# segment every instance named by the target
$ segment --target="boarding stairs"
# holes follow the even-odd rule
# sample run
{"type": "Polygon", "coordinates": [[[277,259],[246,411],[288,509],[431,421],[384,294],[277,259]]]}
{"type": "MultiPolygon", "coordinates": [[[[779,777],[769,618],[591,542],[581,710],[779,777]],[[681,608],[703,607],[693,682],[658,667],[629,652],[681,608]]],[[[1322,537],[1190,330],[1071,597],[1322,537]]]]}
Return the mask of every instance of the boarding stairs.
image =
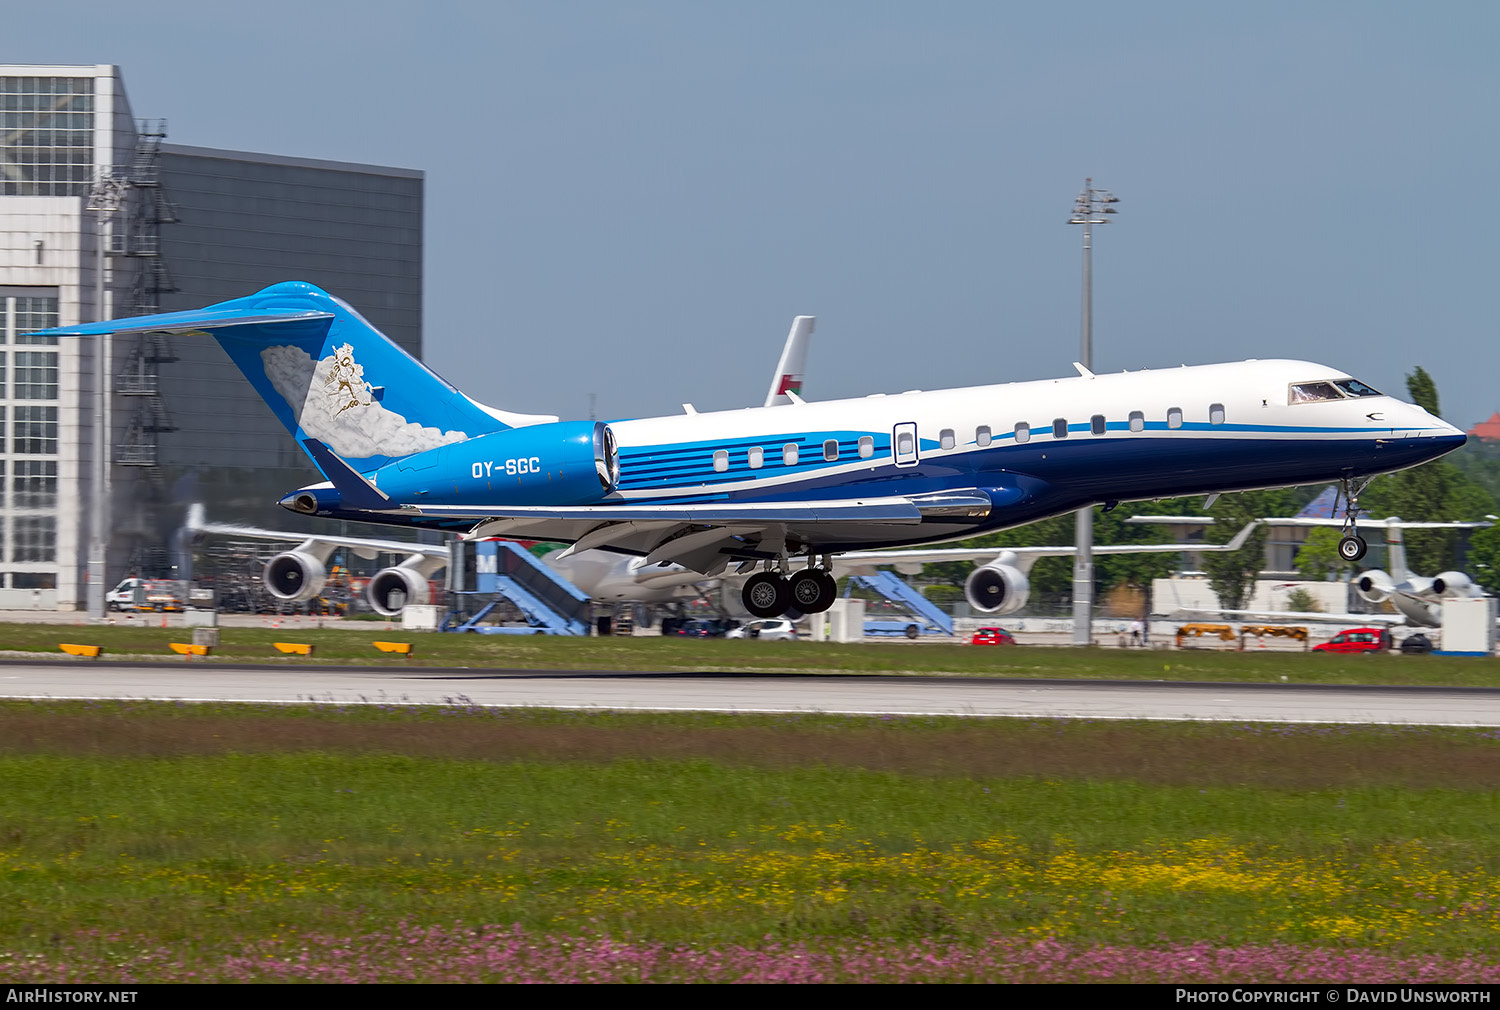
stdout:
{"type": "Polygon", "coordinates": [[[590,610],[589,598],[519,545],[509,541],[496,541],[495,548],[494,597],[471,617],[465,619],[455,612],[444,623],[444,630],[493,634],[542,634],[583,636],[588,634],[590,610]],[[503,602],[508,602],[520,611],[526,622],[526,626],[500,626],[484,624],[485,619],[503,602]]]}
{"type": "MultiPolygon", "coordinates": [[[[954,634],[954,623],[952,617],[892,572],[879,571],[869,575],[852,575],[847,586],[858,585],[905,609],[926,633],[954,634]]],[[[866,633],[885,634],[902,634],[912,625],[912,621],[884,621],[872,619],[866,622],[866,633]]]]}

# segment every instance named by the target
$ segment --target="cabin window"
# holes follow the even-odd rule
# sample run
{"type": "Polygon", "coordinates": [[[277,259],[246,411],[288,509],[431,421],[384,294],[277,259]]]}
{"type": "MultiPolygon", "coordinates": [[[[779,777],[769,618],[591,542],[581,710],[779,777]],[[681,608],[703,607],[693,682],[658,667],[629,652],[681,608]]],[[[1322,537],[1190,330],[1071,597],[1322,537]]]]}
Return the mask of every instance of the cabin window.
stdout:
{"type": "Polygon", "coordinates": [[[872,458],[874,449],[873,437],[869,436],[862,436],[858,442],[858,453],[861,458],[872,458]]]}
{"type": "Polygon", "coordinates": [[[1028,442],[1030,437],[1030,428],[1028,423],[1024,422],[1018,422],[1015,426],[1015,441],[1017,444],[1028,442]]]}
{"type": "Polygon", "coordinates": [[[823,442],[823,456],[826,461],[833,461],[838,459],[839,455],[839,445],[837,440],[830,439],[823,442]]]}
{"type": "Polygon", "coordinates": [[[942,449],[946,450],[950,450],[954,448],[956,444],[956,438],[954,429],[942,429],[940,432],[940,444],[942,449]]]}
{"type": "Polygon", "coordinates": [[[793,466],[798,463],[799,453],[799,448],[797,443],[788,443],[783,446],[782,454],[784,466],[793,466]]]}
{"type": "Polygon", "coordinates": [[[764,451],[762,446],[754,446],[749,449],[747,454],[748,458],[748,466],[752,469],[758,469],[762,467],[764,463],[764,451]]]}
{"type": "Polygon", "coordinates": [[[1139,432],[1144,430],[1145,425],[1144,414],[1140,411],[1132,411],[1129,415],[1129,430],[1133,432],[1139,432]]]}
{"type": "Polygon", "coordinates": [[[913,431],[909,430],[903,430],[898,433],[897,444],[897,456],[904,459],[915,455],[915,435],[913,431]]]}
{"type": "Polygon", "coordinates": [[[1181,408],[1177,407],[1172,407],[1167,412],[1167,427],[1170,429],[1176,429],[1181,427],[1183,423],[1183,412],[1181,408]]]}
{"type": "Polygon", "coordinates": [[[987,426],[979,426],[976,430],[976,435],[975,439],[977,446],[982,447],[990,446],[992,439],[991,427],[987,426]]]}
{"type": "Polygon", "coordinates": [[[714,452],[713,457],[713,469],[717,472],[723,472],[727,471],[729,464],[728,454],[727,450],[719,450],[714,452]]]}
{"type": "Polygon", "coordinates": [[[1342,399],[1342,395],[1333,382],[1321,381],[1311,381],[1290,384],[1288,404],[1331,401],[1342,399]]]}
{"type": "Polygon", "coordinates": [[[1107,427],[1105,416],[1096,414],[1091,417],[1090,422],[1090,430],[1092,435],[1102,435],[1106,433],[1107,427]]]}
{"type": "Polygon", "coordinates": [[[1211,424],[1216,425],[1222,425],[1225,421],[1225,409],[1223,404],[1218,403],[1210,404],[1209,413],[1209,419],[1211,424]]]}
{"type": "Polygon", "coordinates": [[[1068,422],[1062,418],[1058,418],[1053,421],[1052,426],[1052,434],[1055,439],[1062,439],[1068,437],[1068,422]]]}

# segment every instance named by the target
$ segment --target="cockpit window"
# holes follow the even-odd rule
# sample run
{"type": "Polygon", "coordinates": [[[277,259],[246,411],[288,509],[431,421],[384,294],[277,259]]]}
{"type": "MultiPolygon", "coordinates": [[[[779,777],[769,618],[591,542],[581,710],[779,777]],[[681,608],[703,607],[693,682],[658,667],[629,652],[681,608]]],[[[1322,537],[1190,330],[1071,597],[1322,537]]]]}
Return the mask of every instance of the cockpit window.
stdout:
{"type": "Polygon", "coordinates": [[[1323,381],[1295,383],[1291,384],[1289,392],[1289,403],[1293,404],[1324,401],[1341,400],[1343,396],[1332,382],[1323,381]]]}
{"type": "Polygon", "coordinates": [[[1334,380],[1334,385],[1345,394],[1352,397],[1381,396],[1380,392],[1356,379],[1334,380]]]}

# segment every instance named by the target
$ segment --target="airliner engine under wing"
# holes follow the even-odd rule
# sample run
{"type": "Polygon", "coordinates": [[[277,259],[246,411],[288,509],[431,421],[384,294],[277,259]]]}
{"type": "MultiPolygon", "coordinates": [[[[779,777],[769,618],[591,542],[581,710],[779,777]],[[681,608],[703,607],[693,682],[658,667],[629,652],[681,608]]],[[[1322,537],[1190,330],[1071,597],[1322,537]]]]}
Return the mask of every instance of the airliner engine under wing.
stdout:
{"type": "Polygon", "coordinates": [[[1374,475],[1417,465],[1459,447],[1467,436],[1420,408],[1381,394],[1338,369],[1305,361],[1269,360],[1103,375],[1078,367],[1079,377],[612,422],[574,421],[505,412],[477,403],[412,358],[339,299],[303,282],[286,282],[205,309],[58,328],[53,335],[164,331],[213,334],[329,480],[286,495],[283,506],[309,515],[490,536],[568,541],[579,550],[601,546],[714,575],[730,564],[765,568],[746,581],[743,599],[756,616],[827,609],[835,594],[831,556],[852,550],[919,545],[970,537],[1095,504],[1338,480],[1351,492],[1374,475]],[[808,566],[793,572],[789,560],[801,554],[808,566]]]}

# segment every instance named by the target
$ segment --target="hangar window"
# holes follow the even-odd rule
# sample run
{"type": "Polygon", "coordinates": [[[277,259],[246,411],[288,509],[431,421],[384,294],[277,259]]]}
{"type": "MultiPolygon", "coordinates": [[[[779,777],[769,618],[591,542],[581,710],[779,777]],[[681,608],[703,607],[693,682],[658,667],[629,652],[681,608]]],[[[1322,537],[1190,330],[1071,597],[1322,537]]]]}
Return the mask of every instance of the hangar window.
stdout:
{"type": "Polygon", "coordinates": [[[1053,421],[1052,426],[1052,434],[1055,439],[1062,439],[1068,437],[1068,422],[1062,418],[1058,418],[1053,421]]]}
{"type": "MultiPolygon", "coordinates": [[[[16,460],[14,466],[12,506],[18,509],[49,509],[57,507],[58,462],[54,460],[39,460],[16,460]]],[[[0,467],[0,478],[4,472],[0,467]]]]}
{"type": "Polygon", "coordinates": [[[12,561],[26,563],[48,563],[56,561],[56,517],[51,515],[33,515],[17,515],[14,520],[13,535],[12,561]]]}
{"type": "Polygon", "coordinates": [[[1181,427],[1183,423],[1183,410],[1179,407],[1171,407],[1167,412],[1167,427],[1170,429],[1176,429],[1181,427]]]}
{"type": "Polygon", "coordinates": [[[1106,433],[1107,427],[1105,416],[1096,414],[1091,417],[1090,422],[1090,430],[1092,435],[1102,435],[1106,433]]]}
{"type": "Polygon", "coordinates": [[[869,436],[862,436],[858,442],[858,453],[861,458],[872,458],[874,451],[874,446],[873,437],[869,436]]]}
{"type": "Polygon", "coordinates": [[[13,394],[15,399],[46,400],[58,400],[58,351],[16,351],[14,358],[14,381],[13,394]]]}
{"type": "Polygon", "coordinates": [[[58,451],[58,407],[14,406],[12,432],[14,453],[34,455],[56,455],[58,451]]]}
{"type": "Polygon", "coordinates": [[[838,459],[839,455],[839,444],[837,440],[833,439],[824,440],[823,447],[823,458],[827,461],[833,461],[838,459]]]}
{"type": "Polygon", "coordinates": [[[713,455],[713,469],[717,472],[723,472],[727,471],[729,464],[728,454],[727,450],[716,450],[713,455]]]}
{"type": "Polygon", "coordinates": [[[979,426],[976,430],[975,444],[982,448],[990,445],[992,440],[991,428],[988,426],[979,426]]]}
{"type": "Polygon", "coordinates": [[[1030,428],[1028,423],[1024,422],[1018,422],[1015,426],[1015,441],[1017,444],[1028,442],[1030,437],[1030,428]]]}
{"type": "Polygon", "coordinates": [[[1144,430],[1145,424],[1143,411],[1132,411],[1129,415],[1129,430],[1133,432],[1139,432],[1144,430]]]}
{"type": "Polygon", "coordinates": [[[797,443],[788,443],[783,446],[782,455],[784,466],[794,466],[798,463],[799,455],[799,448],[797,443]]]}
{"type": "Polygon", "coordinates": [[[1222,425],[1225,421],[1225,409],[1223,404],[1218,403],[1210,404],[1209,413],[1209,419],[1211,424],[1216,425],[1222,425]]]}
{"type": "Polygon", "coordinates": [[[940,444],[942,449],[946,450],[950,450],[954,448],[956,444],[956,438],[954,429],[945,429],[940,430],[940,444]]]}
{"type": "Polygon", "coordinates": [[[748,464],[751,469],[758,469],[762,467],[764,462],[764,449],[760,446],[753,446],[748,451],[748,464]]]}

